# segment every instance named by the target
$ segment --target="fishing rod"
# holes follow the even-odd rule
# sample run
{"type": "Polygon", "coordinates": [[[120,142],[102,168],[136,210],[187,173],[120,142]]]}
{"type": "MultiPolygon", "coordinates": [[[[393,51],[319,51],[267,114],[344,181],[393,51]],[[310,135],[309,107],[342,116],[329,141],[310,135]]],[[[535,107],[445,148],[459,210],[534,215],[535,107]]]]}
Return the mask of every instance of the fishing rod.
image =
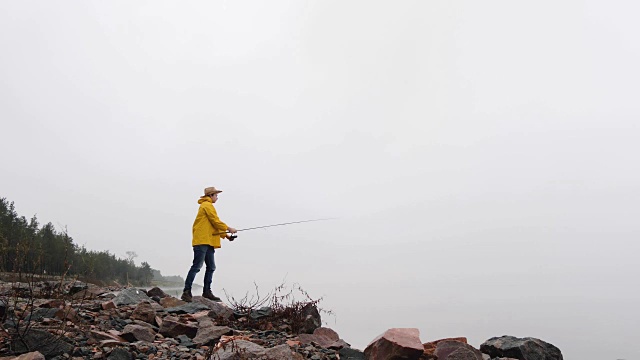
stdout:
{"type": "MultiPolygon", "coordinates": [[[[302,223],[311,222],[324,221],[337,219],[335,218],[323,218],[319,219],[315,219],[298,221],[282,223],[276,224],[266,225],[254,227],[239,229],[236,230],[237,232],[244,231],[259,229],[286,225],[302,223]]],[[[238,235],[236,234],[231,234],[227,236],[228,241],[232,241],[236,239],[238,235]]],[[[215,233],[212,235],[218,235],[227,234],[226,230],[225,232],[215,233]]]]}

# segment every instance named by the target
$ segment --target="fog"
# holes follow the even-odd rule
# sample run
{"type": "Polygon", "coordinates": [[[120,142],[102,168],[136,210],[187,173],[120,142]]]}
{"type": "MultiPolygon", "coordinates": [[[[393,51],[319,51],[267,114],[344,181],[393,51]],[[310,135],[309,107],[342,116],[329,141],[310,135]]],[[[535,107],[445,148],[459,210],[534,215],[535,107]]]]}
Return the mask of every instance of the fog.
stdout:
{"type": "Polygon", "coordinates": [[[123,257],[130,250],[163,274],[186,276],[191,260],[191,227],[204,186],[223,189],[216,207],[221,219],[236,229],[331,216],[332,220],[241,232],[239,238],[217,250],[213,293],[241,295],[254,290],[254,282],[264,294],[280,283],[298,284],[335,314],[323,317],[352,346],[362,349],[375,337],[390,327],[419,327],[422,341],[465,335],[476,348],[489,337],[506,335],[538,337],[559,347],[567,359],[640,359],[638,324],[640,205],[639,46],[638,4],[630,1],[541,1],[528,3],[508,1],[368,1],[174,2],[152,1],[4,1],[0,5],[0,196],[14,202],[19,214],[66,228],[77,244],[123,257]]]}

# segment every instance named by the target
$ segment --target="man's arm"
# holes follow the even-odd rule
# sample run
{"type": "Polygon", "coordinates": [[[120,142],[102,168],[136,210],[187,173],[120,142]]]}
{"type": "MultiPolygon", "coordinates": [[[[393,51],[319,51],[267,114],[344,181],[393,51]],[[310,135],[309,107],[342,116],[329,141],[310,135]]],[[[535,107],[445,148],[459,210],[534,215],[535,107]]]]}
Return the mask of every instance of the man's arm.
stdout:
{"type": "Polygon", "coordinates": [[[223,222],[220,220],[214,207],[210,205],[211,206],[205,206],[203,207],[207,216],[208,219],[215,229],[221,232],[225,232],[228,230],[228,226],[223,222]]]}

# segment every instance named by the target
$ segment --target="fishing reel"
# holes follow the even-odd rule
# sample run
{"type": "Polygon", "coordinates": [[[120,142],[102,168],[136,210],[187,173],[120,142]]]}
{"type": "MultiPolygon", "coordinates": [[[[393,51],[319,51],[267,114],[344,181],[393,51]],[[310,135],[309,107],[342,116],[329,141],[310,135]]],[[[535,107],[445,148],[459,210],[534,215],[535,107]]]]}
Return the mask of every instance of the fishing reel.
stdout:
{"type": "Polygon", "coordinates": [[[233,241],[239,236],[236,234],[227,234],[227,238],[229,241],[233,241]]]}

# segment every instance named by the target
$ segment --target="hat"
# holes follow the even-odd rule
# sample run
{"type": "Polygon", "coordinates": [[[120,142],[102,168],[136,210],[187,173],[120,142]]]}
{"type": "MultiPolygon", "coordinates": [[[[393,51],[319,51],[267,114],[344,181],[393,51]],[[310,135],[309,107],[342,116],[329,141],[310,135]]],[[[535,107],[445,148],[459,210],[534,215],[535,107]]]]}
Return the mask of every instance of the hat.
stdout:
{"type": "Polygon", "coordinates": [[[204,189],[204,192],[205,196],[213,195],[214,194],[220,193],[223,191],[219,190],[218,190],[214,187],[208,187],[204,189]]]}

